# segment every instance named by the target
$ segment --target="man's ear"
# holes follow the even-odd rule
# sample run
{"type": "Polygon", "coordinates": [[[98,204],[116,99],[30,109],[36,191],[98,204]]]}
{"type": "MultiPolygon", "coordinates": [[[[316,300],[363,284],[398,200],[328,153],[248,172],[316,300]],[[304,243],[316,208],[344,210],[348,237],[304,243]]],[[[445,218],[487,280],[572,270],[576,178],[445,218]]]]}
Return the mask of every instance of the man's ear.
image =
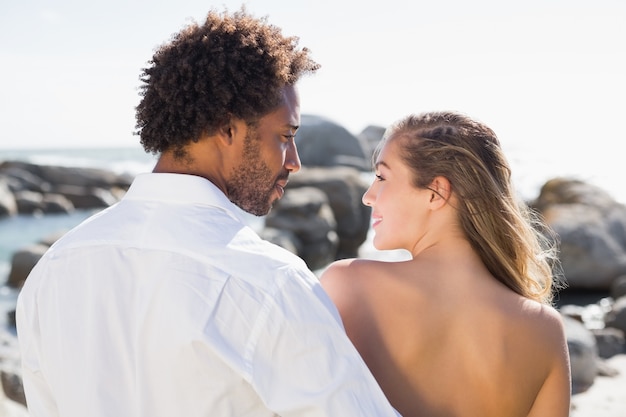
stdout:
{"type": "Polygon", "coordinates": [[[217,133],[221,141],[226,145],[232,145],[235,141],[237,137],[241,136],[245,137],[246,133],[247,125],[242,119],[232,117],[225,123],[219,128],[217,133]]]}
{"type": "Polygon", "coordinates": [[[433,180],[428,188],[431,192],[430,201],[434,208],[438,208],[446,204],[449,200],[451,196],[451,185],[448,179],[442,176],[436,176],[433,180]]]}
{"type": "Polygon", "coordinates": [[[219,139],[224,145],[228,145],[232,144],[234,137],[234,130],[232,121],[232,117],[228,122],[219,127],[217,131],[217,135],[219,139]]]}

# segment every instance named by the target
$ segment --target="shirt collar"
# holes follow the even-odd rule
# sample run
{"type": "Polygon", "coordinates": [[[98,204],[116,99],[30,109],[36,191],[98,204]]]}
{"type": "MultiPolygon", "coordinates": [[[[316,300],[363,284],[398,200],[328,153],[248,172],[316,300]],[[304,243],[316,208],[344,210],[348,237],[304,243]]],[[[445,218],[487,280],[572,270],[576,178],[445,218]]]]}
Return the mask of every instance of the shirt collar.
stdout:
{"type": "Polygon", "coordinates": [[[220,189],[207,179],[196,175],[167,173],[144,173],[136,175],[123,200],[145,200],[214,206],[222,209],[241,222],[246,223],[242,210],[230,201],[220,189]]]}

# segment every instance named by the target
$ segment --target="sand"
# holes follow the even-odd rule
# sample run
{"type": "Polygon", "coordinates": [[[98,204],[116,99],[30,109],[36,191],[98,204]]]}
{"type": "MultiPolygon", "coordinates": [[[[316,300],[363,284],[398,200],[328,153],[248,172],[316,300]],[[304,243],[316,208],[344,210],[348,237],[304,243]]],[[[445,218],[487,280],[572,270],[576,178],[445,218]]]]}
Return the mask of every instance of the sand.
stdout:
{"type": "Polygon", "coordinates": [[[597,376],[593,384],[587,391],[577,394],[572,397],[572,406],[570,417],[626,417],[626,354],[622,354],[611,357],[605,361],[607,366],[618,372],[615,376],[597,376]]]}

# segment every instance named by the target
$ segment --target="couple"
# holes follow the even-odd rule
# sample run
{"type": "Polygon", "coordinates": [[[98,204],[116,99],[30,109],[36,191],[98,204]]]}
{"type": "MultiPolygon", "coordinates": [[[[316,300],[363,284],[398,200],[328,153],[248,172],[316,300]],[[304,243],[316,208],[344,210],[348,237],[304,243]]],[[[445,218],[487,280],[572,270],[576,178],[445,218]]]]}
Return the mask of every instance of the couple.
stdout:
{"type": "Polygon", "coordinates": [[[31,417],[138,416],[455,416],[567,416],[569,412],[569,369],[566,343],[558,313],[550,306],[551,272],[542,241],[530,220],[530,212],[517,200],[510,182],[510,170],[494,133],[484,125],[454,112],[431,113],[406,117],[388,129],[375,156],[376,179],[362,199],[372,210],[377,249],[405,249],[413,254],[410,261],[390,263],[365,260],[341,260],[329,266],[319,281],[298,257],[259,238],[241,219],[237,209],[263,216],[283,194],[290,173],[298,172],[300,163],[294,140],[300,121],[297,81],[319,67],[292,37],[242,9],[234,13],[210,11],[204,23],[190,25],[158,49],[142,76],[141,101],[136,110],[138,135],[145,150],[160,155],[152,173],[138,175],[121,202],[93,216],[54,244],[33,270],[19,296],[17,314],[25,393],[31,417]]]}

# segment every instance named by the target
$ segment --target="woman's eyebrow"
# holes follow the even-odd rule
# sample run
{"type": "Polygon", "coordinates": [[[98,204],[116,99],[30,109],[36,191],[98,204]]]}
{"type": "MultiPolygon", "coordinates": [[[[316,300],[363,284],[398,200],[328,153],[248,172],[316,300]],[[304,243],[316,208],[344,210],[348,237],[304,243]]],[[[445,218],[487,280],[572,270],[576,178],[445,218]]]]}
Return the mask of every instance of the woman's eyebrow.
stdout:
{"type": "Polygon", "coordinates": [[[381,165],[388,169],[390,169],[389,165],[384,161],[383,160],[377,161],[374,166],[376,170],[381,165]]]}

